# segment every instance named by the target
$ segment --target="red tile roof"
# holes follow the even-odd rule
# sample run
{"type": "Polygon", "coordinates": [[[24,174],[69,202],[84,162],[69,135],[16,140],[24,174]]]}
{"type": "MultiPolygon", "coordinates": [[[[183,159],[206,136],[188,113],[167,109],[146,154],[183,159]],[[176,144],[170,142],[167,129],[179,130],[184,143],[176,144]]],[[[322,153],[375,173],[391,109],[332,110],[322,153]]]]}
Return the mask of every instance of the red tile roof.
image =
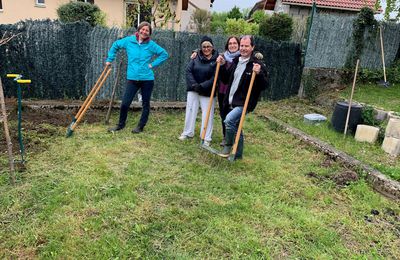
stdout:
{"type": "MultiPolygon", "coordinates": [[[[358,11],[362,8],[366,6],[372,9],[374,9],[374,7],[376,0],[316,0],[316,6],[322,8],[341,9],[358,11]]],[[[282,0],[283,5],[284,4],[293,5],[312,6],[313,2],[313,0],[282,0]]]]}

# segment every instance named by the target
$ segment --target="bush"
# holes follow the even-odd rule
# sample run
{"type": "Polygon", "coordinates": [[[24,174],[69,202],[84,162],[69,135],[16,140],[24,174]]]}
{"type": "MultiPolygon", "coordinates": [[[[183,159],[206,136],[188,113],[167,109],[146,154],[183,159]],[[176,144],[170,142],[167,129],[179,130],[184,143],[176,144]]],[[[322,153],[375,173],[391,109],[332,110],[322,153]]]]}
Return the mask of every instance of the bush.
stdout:
{"type": "MultiPolygon", "coordinates": [[[[375,83],[383,80],[384,78],[383,69],[361,69],[358,78],[361,82],[366,83],[375,83]]],[[[386,71],[387,81],[391,83],[392,84],[399,84],[400,82],[400,60],[397,60],[391,67],[387,68],[386,67],[386,71]]]]}
{"type": "Polygon", "coordinates": [[[291,37],[293,29],[293,19],[289,15],[285,14],[274,14],[273,16],[265,18],[260,24],[259,29],[259,34],[263,37],[268,40],[283,41],[289,41],[291,37]]]}
{"type": "Polygon", "coordinates": [[[202,9],[196,9],[193,13],[191,17],[192,22],[196,25],[197,32],[201,34],[204,34],[209,32],[210,30],[211,14],[207,11],[202,9]]]}
{"type": "Polygon", "coordinates": [[[257,24],[251,23],[248,22],[241,18],[242,19],[227,19],[225,33],[228,35],[245,35],[249,34],[252,35],[256,35],[259,29],[257,24]]]}
{"type": "Polygon", "coordinates": [[[211,28],[211,32],[215,34],[223,33],[225,30],[226,26],[226,22],[228,14],[228,13],[225,12],[219,13],[214,12],[211,17],[211,22],[210,26],[211,28]]]}
{"type": "Polygon", "coordinates": [[[228,14],[228,18],[233,19],[238,19],[243,18],[243,14],[241,13],[239,8],[235,6],[234,6],[228,14]]]}
{"type": "Polygon", "coordinates": [[[79,21],[84,21],[88,22],[92,26],[97,26],[95,25],[105,26],[105,13],[102,12],[98,6],[93,4],[81,2],[71,2],[66,4],[62,5],[57,9],[57,13],[59,18],[61,22],[67,23],[79,21]]]}
{"type": "Polygon", "coordinates": [[[368,105],[364,107],[363,107],[361,115],[363,124],[369,125],[372,126],[379,126],[380,124],[381,123],[377,120],[375,118],[376,113],[373,107],[368,105]]]}
{"type": "Polygon", "coordinates": [[[259,24],[266,19],[267,19],[268,15],[262,10],[258,10],[254,12],[251,17],[255,23],[259,24]]]}

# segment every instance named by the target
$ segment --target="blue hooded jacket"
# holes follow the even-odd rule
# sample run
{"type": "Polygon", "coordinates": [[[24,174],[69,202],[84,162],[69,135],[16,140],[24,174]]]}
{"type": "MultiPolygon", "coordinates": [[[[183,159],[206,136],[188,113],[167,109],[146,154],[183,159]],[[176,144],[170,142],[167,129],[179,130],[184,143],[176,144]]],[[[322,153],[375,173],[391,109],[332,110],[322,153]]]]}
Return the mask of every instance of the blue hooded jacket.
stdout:
{"type": "Polygon", "coordinates": [[[117,52],[121,49],[125,49],[127,54],[128,63],[127,68],[127,80],[154,80],[154,73],[152,69],[147,65],[151,64],[153,69],[155,68],[163,63],[168,57],[168,53],[161,47],[152,40],[146,41],[139,44],[139,43],[135,35],[132,35],[116,41],[113,44],[108,53],[107,62],[111,62],[115,59],[117,52]],[[157,56],[157,58],[152,61],[153,56],[157,56]]]}

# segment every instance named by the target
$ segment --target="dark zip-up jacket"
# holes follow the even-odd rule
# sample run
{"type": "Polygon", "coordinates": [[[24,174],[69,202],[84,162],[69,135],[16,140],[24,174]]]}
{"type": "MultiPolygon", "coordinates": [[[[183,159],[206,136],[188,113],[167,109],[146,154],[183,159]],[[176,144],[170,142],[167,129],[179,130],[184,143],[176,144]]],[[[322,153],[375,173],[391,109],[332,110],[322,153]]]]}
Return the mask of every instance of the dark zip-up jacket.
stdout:
{"type": "Polygon", "coordinates": [[[202,51],[198,52],[197,58],[191,60],[188,65],[186,71],[187,91],[196,91],[199,95],[206,96],[210,96],[215,75],[216,61],[218,54],[217,50],[213,50],[212,56],[209,60],[204,57],[202,51]]]}
{"type": "Polygon", "coordinates": [[[223,82],[228,84],[228,87],[223,104],[225,109],[233,108],[239,106],[244,106],[246,98],[250,83],[253,70],[253,63],[257,63],[261,65],[260,73],[256,75],[247,109],[247,112],[252,112],[255,108],[258,102],[261,92],[267,88],[268,84],[268,74],[267,69],[264,63],[257,59],[256,59],[253,54],[250,58],[242,75],[237,89],[233,97],[232,104],[229,104],[229,95],[234,78],[234,73],[236,69],[239,59],[239,57],[235,58],[232,64],[229,69],[225,69],[225,66],[221,66],[220,78],[223,82]]]}

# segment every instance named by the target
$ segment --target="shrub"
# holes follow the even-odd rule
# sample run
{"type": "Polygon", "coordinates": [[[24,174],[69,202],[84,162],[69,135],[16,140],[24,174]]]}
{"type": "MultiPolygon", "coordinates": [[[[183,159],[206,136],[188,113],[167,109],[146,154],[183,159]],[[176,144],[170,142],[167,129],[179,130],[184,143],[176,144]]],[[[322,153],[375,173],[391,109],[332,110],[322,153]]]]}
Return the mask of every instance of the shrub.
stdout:
{"type": "Polygon", "coordinates": [[[364,107],[363,107],[361,115],[363,123],[367,125],[374,126],[379,126],[380,124],[380,122],[379,121],[375,119],[375,111],[373,107],[368,105],[364,107]]]}
{"type": "Polygon", "coordinates": [[[218,13],[214,12],[211,17],[211,19],[210,28],[212,33],[223,33],[225,30],[226,26],[226,22],[228,14],[227,12],[218,13]]]}
{"type": "Polygon", "coordinates": [[[267,19],[268,16],[267,15],[263,10],[258,10],[254,12],[251,17],[255,23],[259,24],[266,19],[267,19]]]}
{"type": "Polygon", "coordinates": [[[259,29],[259,34],[268,40],[282,41],[286,41],[290,40],[292,34],[293,28],[293,19],[289,15],[285,14],[274,14],[273,16],[265,18],[260,24],[259,29]]]}
{"type": "Polygon", "coordinates": [[[243,14],[241,13],[239,8],[235,6],[231,9],[232,10],[228,12],[228,18],[233,19],[238,19],[243,18],[243,14]]]}
{"type": "Polygon", "coordinates": [[[201,34],[204,34],[209,32],[210,30],[210,26],[211,16],[209,12],[205,10],[201,9],[196,9],[194,13],[193,13],[191,17],[192,21],[196,26],[197,32],[201,34]]]}
{"type": "MultiPolygon", "coordinates": [[[[361,82],[366,83],[375,83],[384,80],[383,69],[361,69],[358,78],[361,82]]],[[[391,83],[392,84],[399,84],[400,82],[400,60],[397,60],[391,67],[387,68],[386,67],[386,71],[387,81],[391,83]]]]}
{"type": "Polygon", "coordinates": [[[227,19],[226,24],[225,33],[228,35],[248,35],[246,34],[256,35],[259,29],[257,24],[251,23],[248,22],[241,18],[242,19],[227,19]]]}
{"type": "Polygon", "coordinates": [[[82,21],[82,20],[88,22],[92,26],[100,25],[101,26],[105,26],[105,13],[102,12],[98,6],[93,4],[81,2],[71,2],[66,4],[62,5],[57,9],[57,13],[60,21],[67,23],[71,22],[82,21]]]}

